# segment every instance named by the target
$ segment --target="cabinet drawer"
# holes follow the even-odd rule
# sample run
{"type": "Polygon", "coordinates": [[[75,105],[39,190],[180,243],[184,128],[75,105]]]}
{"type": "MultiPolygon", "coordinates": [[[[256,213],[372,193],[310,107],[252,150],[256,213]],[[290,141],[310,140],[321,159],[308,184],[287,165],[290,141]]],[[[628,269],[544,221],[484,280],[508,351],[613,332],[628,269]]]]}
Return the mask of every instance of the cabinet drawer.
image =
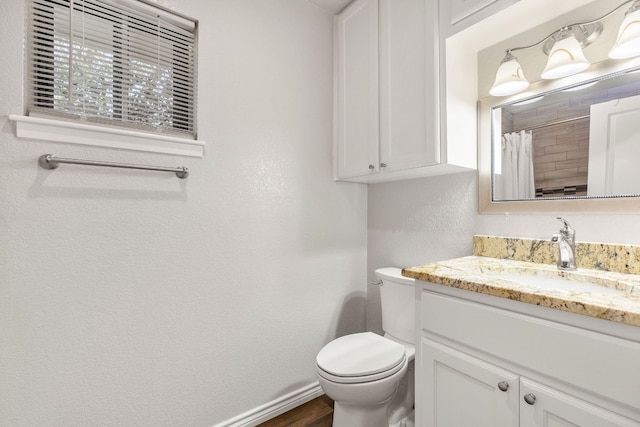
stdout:
{"type": "Polygon", "coordinates": [[[481,304],[425,291],[422,295],[421,308],[421,325],[423,330],[476,349],[483,352],[601,395],[640,410],[640,344],[622,339],[481,304]]]}

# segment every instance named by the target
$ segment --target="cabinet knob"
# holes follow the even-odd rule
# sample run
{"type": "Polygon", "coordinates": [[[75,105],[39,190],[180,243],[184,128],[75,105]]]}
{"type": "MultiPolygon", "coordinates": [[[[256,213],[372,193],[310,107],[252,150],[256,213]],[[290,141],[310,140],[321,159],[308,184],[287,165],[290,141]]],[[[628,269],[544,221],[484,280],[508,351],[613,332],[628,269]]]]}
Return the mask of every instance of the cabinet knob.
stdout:
{"type": "Polygon", "coordinates": [[[374,170],[375,168],[376,167],[372,164],[369,164],[368,168],[370,169],[368,170],[374,170]]]}
{"type": "Polygon", "coordinates": [[[380,167],[383,168],[383,169],[387,167],[387,164],[385,163],[380,163],[380,167]]]}
{"type": "Polygon", "coordinates": [[[536,401],[536,397],[533,393],[529,393],[524,396],[524,400],[527,404],[532,405],[534,405],[536,401]]]}
{"type": "Polygon", "coordinates": [[[503,391],[501,392],[506,392],[509,388],[509,383],[506,381],[501,381],[498,385],[499,390],[503,391]]]}

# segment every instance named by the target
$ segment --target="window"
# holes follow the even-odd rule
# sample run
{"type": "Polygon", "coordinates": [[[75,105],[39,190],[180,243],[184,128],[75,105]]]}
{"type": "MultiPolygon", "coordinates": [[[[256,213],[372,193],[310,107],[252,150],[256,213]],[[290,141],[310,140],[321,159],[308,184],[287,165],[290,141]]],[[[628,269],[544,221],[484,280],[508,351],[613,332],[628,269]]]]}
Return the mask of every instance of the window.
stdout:
{"type": "Polygon", "coordinates": [[[143,0],[30,0],[27,107],[29,116],[125,129],[194,140],[196,136],[196,38],[197,22],[143,0]]]}

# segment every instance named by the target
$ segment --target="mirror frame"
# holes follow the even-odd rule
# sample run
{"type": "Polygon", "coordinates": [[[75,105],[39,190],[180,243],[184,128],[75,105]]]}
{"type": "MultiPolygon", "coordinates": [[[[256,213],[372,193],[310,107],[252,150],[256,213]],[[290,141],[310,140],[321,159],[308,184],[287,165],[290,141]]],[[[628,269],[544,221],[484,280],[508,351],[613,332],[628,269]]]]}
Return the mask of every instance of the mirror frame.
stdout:
{"type": "Polygon", "coordinates": [[[493,108],[503,105],[517,102],[549,92],[573,87],[596,80],[601,80],[618,73],[624,73],[634,70],[640,70],[639,60],[637,58],[627,61],[604,61],[594,65],[586,72],[563,79],[537,82],[531,85],[527,91],[510,97],[487,97],[478,101],[478,161],[479,183],[479,210],[481,214],[505,214],[509,213],[530,214],[564,214],[568,213],[581,214],[640,214],[640,196],[635,197],[631,196],[577,197],[561,197],[550,199],[537,199],[514,201],[494,201],[492,194],[492,142],[493,138],[492,119],[493,108]]]}

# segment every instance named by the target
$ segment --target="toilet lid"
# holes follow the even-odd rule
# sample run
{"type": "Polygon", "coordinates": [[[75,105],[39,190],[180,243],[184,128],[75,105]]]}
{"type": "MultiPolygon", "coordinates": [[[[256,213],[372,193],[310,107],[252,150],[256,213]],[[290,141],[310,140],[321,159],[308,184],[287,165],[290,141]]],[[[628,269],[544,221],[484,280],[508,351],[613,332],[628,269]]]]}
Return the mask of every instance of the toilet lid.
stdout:
{"type": "Polygon", "coordinates": [[[405,346],[370,332],[342,336],[327,344],[318,354],[316,360],[319,367],[330,374],[347,377],[372,375],[389,370],[401,363],[405,357],[405,346]]]}

